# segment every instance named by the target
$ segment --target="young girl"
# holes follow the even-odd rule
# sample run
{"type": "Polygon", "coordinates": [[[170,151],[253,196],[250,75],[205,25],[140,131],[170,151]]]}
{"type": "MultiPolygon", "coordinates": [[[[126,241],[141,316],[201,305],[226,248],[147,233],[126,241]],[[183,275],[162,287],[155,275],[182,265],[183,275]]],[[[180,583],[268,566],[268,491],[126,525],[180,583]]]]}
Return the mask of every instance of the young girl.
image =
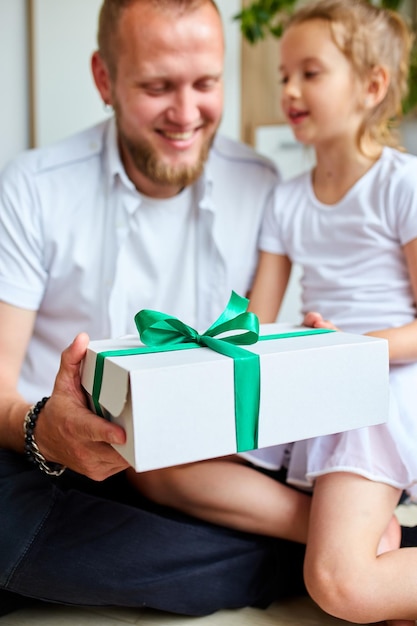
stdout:
{"type": "Polygon", "coordinates": [[[311,595],[325,611],[340,618],[359,623],[389,620],[392,625],[413,624],[417,616],[417,549],[400,549],[400,531],[392,514],[404,489],[417,498],[417,184],[417,158],[399,151],[390,123],[399,112],[406,87],[411,40],[407,27],[398,15],[359,0],[322,0],[308,3],[291,18],[281,41],[282,107],[298,141],[315,147],[316,165],[313,171],[278,186],[272,211],[266,217],[261,238],[261,255],[250,304],[262,322],[274,322],[286,288],[292,261],[303,266],[302,291],[304,324],[315,327],[332,327],[389,340],[391,397],[389,423],[293,444],[288,476],[296,484],[314,485],[313,497],[291,489],[245,464],[247,460],[271,468],[282,465],[283,447],[260,450],[230,459],[222,459],[131,476],[140,489],[152,498],[217,523],[307,543],[304,580],[311,595]]]}

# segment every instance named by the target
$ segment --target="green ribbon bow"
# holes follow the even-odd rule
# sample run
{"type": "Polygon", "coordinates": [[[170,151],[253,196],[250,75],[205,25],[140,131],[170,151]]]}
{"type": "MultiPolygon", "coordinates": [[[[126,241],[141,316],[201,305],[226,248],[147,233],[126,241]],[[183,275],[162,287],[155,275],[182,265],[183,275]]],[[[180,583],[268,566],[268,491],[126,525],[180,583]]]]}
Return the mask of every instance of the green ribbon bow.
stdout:
{"type": "Polygon", "coordinates": [[[205,332],[201,334],[175,317],[156,311],[145,309],[138,312],[135,317],[135,323],[144,346],[131,349],[105,351],[97,354],[92,394],[93,403],[97,414],[103,416],[99,401],[102,382],[105,358],[112,357],[207,347],[234,360],[235,423],[237,451],[241,452],[258,448],[258,425],[260,402],[260,362],[259,355],[243,349],[238,345],[249,345],[261,340],[267,340],[294,337],[311,334],[334,332],[326,329],[309,329],[299,332],[291,332],[259,337],[259,322],[256,314],[246,311],[249,300],[232,292],[229,302],[220,316],[205,332]],[[239,331],[239,332],[220,337],[221,334],[239,331]]]}
{"type": "Polygon", "coordinates": [[[257,448],[260,393],[260,363],[259,356],[241,348],[236,344],[247,345],[257,343],[259,336],[259,322],[256,315],[247,311],[248,300],[233,292],[225,309],[216,321],[205,332],[201,334],[175,317],[156,311],[144,309],[136,314],[135,321],[141,340],[147,345],[131,349],[104,351],[97,354],[92,394],[93,404],[98,415],[103,415],[99,401],[102,382],[105,358],[112,357],[188,349],[205,346],[234,360],[235,411],[237,452],[257,448]],[[232,331],[240,331],[236,334],[216,338],[219,334],[228,333],[232,331]]]}
{"type": "Polygon", "coordinates": [[[152,310],[143,310],[136,314],[135,321],[142,342],[149,346],[169,348],[181,344],[194,344],[211,349],[234,360],[235,413],[237,452],[257,448],[259,407],[260,401],[260,361],[258,355],[243,349],[238,346],[257,343],[259,336],[259,322],[256,314],[246,311],[249,300],[233,292],[225,309],[216,321],[202,334],[174,317],[152,310]],[[236,334],[219,337],[218,336],[233,331],[243,331],[236,334]]]}

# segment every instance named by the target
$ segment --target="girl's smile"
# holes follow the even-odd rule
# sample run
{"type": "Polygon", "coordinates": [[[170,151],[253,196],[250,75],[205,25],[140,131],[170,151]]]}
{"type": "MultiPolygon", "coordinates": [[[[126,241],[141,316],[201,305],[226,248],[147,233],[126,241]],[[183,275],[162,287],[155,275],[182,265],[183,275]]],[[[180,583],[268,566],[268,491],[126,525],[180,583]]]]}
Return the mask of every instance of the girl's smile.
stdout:
{"type": "Polygon", "coordinates": [[[288,112],[287,114],[289,122],[293,125],[298,125],[302,123],[308,116],[308,111],[304,110],[299,110],[295,108],[291,107],[288,112]]]}

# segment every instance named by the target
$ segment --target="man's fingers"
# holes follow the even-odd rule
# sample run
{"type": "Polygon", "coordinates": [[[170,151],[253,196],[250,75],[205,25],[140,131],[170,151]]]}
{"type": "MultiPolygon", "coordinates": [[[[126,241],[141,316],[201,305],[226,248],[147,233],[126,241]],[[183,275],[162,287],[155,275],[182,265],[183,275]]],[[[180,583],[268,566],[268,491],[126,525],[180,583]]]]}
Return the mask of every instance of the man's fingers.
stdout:
{"type": "Polygon", "coordinates": [[[67,465],[72,469],[89,477],[95,480],[102,480],[127,468],[129,464],[116,450],[107,444],[98,442],[99,443],[91,443],[84,447],[77,448],[68,460],[67,465]]]}
{"type": "Polygon", "coordinates": [[[61,394],[53,394],[44,409],[44,414],[37,427],[37,442],[43,454],[49,459],[63,464],[78,472],[86,475],[96,480],[101,480],[129,465],[110,444],[123,444],[126,440],[125,432],[121,427],[95,415],[85,407],[81,407],[61,394]]]}
{"type": "Polygon", "coordinates": [[[89,336],[85,333],[80,333],[68,347],[62,352],[59,370],[55,382],[54,389],[54,393],[62,393],[66,396],[75,397],[85,405],[85,398],[81,389],[80,376],[80,367],[88,346],[89,340],[89,336]]]}
{"type": "Polygon", "coordinates": [[[61,358],[61,367],[65,368],[68,372],[73,374],[74,376],[78,374],[80,365],[86,353],[89,341],[89,336],[85,333],[81,333],[76,336],[74,340],[64,351],[61,358]]]}
{"type": "Polygon", "coordinates": [[[103,418],[95,416],[90,413],[88,418],[78,423],[79,432],[77,433],[80,438],[87,441],[96,442],[101,442],[121,445],[125,443],[126,439],[126,435],[124,429],[118,425],[110,422],[103,418]]]}

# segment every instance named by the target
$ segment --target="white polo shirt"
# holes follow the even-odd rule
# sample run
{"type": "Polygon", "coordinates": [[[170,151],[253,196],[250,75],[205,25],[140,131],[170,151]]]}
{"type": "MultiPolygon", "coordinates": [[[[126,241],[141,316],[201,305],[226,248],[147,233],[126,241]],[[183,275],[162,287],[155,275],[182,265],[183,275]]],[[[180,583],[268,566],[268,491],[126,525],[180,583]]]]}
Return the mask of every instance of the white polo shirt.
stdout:
{"type": "Polygon", "coordinates": [[[86,331],[92,339],[118,336],[136,332],[133,315],[142,308],[156,309],[178,317],[195,328],[205,329],[213,322],[227,303],[232,289],[243,295],[247,293],[256,266],[259,229],[264,210],[272,200],[272,193],[278,177],[273,165],[246,146],[217,136],[202,179],[174,198],[159,200],[143,197],[127,177],[119,157],[114,120],[109,120],[50,147],[25,152],[10,163],[0,175],[0,300],[16,306],[37,311],[35,326],[21,375],[20,390],[28,401],[36,401],[41,395],[51,393],[62,349],[81,331],[86,331]]]}

